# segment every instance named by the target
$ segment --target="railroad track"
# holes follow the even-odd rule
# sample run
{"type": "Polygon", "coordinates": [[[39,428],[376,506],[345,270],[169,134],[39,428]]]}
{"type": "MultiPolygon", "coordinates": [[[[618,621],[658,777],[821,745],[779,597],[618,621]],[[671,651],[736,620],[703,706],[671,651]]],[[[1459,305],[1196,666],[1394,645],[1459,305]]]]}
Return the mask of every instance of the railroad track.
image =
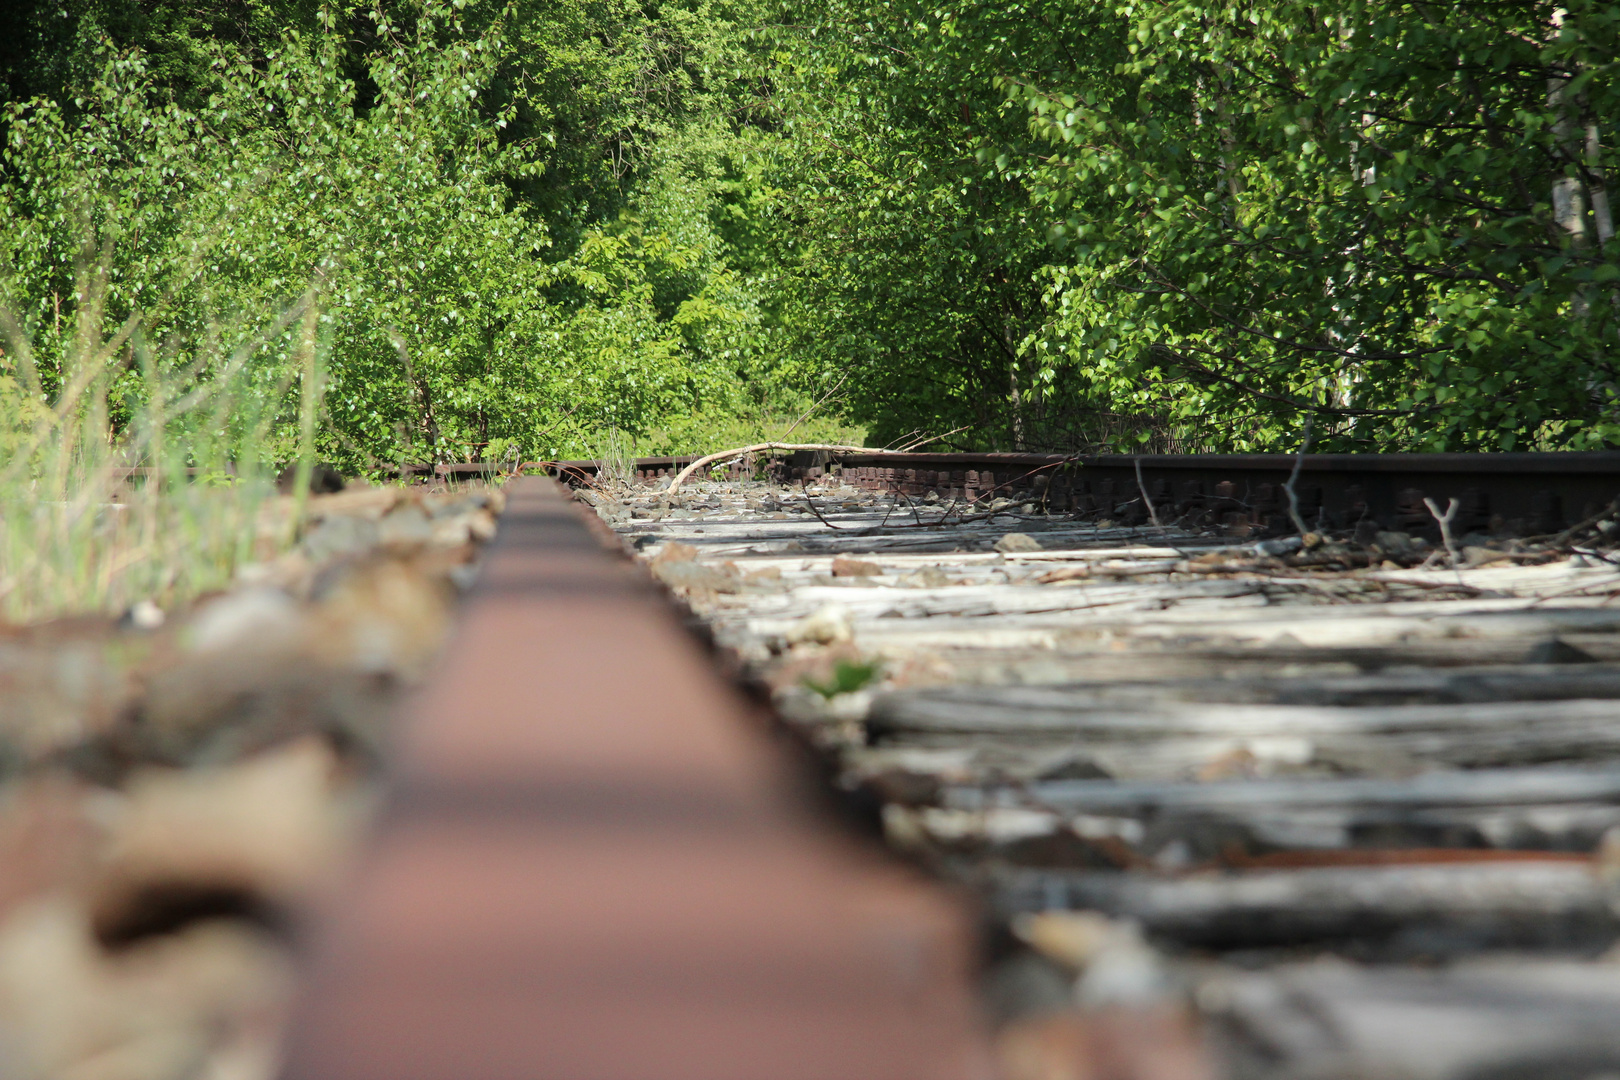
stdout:
{"type": "Polygon", "coordinates": [[[820,798],[755,704],[719,673],[650,578],[548,478],[527,476],[510,483],[501,522],[437,673],[399,719],[390,792],[365,858],[329,901],[281,1075],[308,1080],[532,1080],[536,1078],[684,1080],[987,1080],[991,1067],[970,994],[971,928],[961,908],[921,879],[829,823],[820,798]]]}
{"type": "MultiPolygon", "coordinates": [[[[783,485],[837,476],[842,484],[913,498],[934,495],[975,505],[1003,498],[1037,502],[1045,512],[1112,518],[1130,526],[1160,521],[1278,529],[1287,521],[1286,484],[1293,478],[1299,511],[1311,527],[1350,529],[1364,520],[1438,539],[1438,527],[1423,500],[1433,498],[1443,507],[1457,498],[1456,533],[1550,534],[1599,513],[1620,491],[1620,452],[1537,453],[1132,455],[1062,455],[1007,453],[889,453],[870,455],[806,451],[726,463],[718,472],[733,481],[762,474],[783,485]]],[[[596,460],[502,464],[440,464],[433,469],[441,477],[547,472],[577,484],[594,480],[603,465],[596,460]]],[[[632,479],[648,485],[672,476],[698,459],[686,456],[636,459],[632,479]]]]}
{"type": "Polygon", "coordinates": [[[577,492],[532,475],[509,484],[507,509],[444,665],[406,714],[391,794],[369,854],[330,906],[284,1075],[386,1080],[555,1077],[1211,1080],[1589,1078],[1620,1071],[1620,977],[1613,966],[1620,859],[1620,576],[1607,558],[1608,507],[1620,488],[1617,455],[1402,459],[1271,458],[805,457],[731,465],[669,497],[659,489],[692,459],[642,460],[629,487],[587,463],[549,463],[577,492]],[[1426,504],[1458,500],[1449,548],[1426,504]],[[1291,481],[1312,536],[1296,536],[1281,487],[1291,481]]]}
{"type": "Polygon", "coordinates": [[[991,928],[979,993],[995,1024],[1004,1075],[1445,1078],[1598,1076],[1620,1069],[1620,971],[1609,957],[1620,923],[1620,574],[1604,554],[1605,510],[1620,489],[1620,464],[1610,455],[1304,459],[1295,488],[1312,536],[1294,537],[1279,493],[1295,459],[930,460],[930,465],[802,459],[660,495],[655,486],[582,485],[581,496],[687,607],[692,621],[828,763],[834,785],[900,853],[981,901],[991,928]],[[1459,502],[1448,550],[1424,499],[1459,502]]]}

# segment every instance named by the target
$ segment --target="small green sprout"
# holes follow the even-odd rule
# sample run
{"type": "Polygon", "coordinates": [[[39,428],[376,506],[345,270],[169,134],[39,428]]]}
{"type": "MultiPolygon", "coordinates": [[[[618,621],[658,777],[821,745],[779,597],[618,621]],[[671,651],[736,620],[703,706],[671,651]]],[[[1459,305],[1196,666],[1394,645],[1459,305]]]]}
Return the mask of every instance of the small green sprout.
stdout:
{"type": "Polygon", "coordinates": [[[864,662],[841,659],[835,663],[831,678],[824,681],[815,679],[808,675],[802,678],[802,684],[828,700],[838,694],[858,691],[877,679],[881,671],[881,662],[875,660],[864,662]]]}

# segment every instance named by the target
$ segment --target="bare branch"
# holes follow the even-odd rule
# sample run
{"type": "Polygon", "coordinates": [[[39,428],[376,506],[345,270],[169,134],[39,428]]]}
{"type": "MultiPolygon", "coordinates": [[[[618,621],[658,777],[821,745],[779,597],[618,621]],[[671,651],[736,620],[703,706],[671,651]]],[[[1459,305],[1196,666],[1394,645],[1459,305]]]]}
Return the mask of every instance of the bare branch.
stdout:
{"type": "Polygon", "coordinates": [[[1461,566],[1461,555],[1453,539],[1450,526],[1455,517],[1460,505],[1456,498],[1451,498],[1446,512],[1442,515],[1433,499],[1424,497],[1424,504],[1439,525],[1443,543],[1454,568],[1461,566]]]}
{"type": "Polygon", "coordinates": [[[829,391],[812,404],[810,408],[787,428],[782,437],[785,438],[805,420],[809,418],[815,412],[840,389],[849,376],[847,370],[829,391]]]}
{"type": "Polygon", "coordinates": [[[1302,433],[1302,440],[1289,478],[1283,487],[1288,498],[1290,519],[1302,538],[1309,530],[1304,523],[1301,515],[1295,486],[1302,467],[1304,458],[1308,450],[1315,416],[1308,413],[1302,433]]]}
{"type": "Polygon", "coordinates": [[[1150,498],[1144,483],[1140,457],[1134,457],[1133,461],[1135,468],[1135,474],[1141,497],[1146,508],[1151,522],[1155,527],[1159,528],[1160,524],[1155,507],[1150,498]]]}

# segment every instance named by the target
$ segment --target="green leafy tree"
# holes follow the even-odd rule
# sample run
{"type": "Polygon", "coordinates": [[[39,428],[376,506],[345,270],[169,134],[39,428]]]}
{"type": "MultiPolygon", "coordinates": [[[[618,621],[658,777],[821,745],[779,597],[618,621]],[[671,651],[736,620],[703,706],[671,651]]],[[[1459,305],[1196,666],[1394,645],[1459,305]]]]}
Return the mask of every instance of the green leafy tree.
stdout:
{"type": "Polygon", "coordinates": [[[807,380],[824,387],[843,385],[850,414],[869,425],[880,443],[954,431],[957,445],[1028,446],[1034,421],[1020,346],[1043,317],[1037,271],[1043,263],[1044,230],[1020,182],[978,162],[974,151],[989,134],[1015,137],[1021,124],[1003,119],[992,83],[972,71],[971,58],[945,51],[923,13],[882,5],[838,4],[792,7],[770,37],[776,48],[775,87],[785,135],[771,179],[781,193],[772,224],[781,314],[790,360],[807,380]]]}
{"type": "Polygon", "coordinates": [[[821,399],[810,428],[858,424],[883,443],[950,432],[950,445],[1005,448],[1293,448],[1308,417],[1322,449],[1601,447],[1620,441],[1614,365],[1620,288],[1604,144],[1616,127],[1616,13],[1600,3],[1435,6],[1363,0],[1329,10],[1291,0],[1225,7],[1204,2],[847,0],[766,8],[733,0],[338,0],[72,0],[26,3],[1,51],[1,302],[10,315],[3,375],[35,404],[71,399],[93,377],[114,436],[149,407],[152,363],[204,382],[238,355],[250,399],[225,428],[268,432],[262,452],[283,460],[299,446],[302,402],[321,401],[320,452],[356,469],[451,459],[572,456],[614,445],[661,452],[778,435],[821,399]],[[319,309],[312,339],[296,314],[319,309]]]}
{"type": "MultiPolygon", "coordinates": [[[[759,315],[751,282],[728,265],[729,246],[716,224],[728,142],[743,137],[747,125],[728,123],[707,91],[680,83],[681,109],[652,114],[671,144],[709,130],[714,169],[648,147],[638,151],[635,177],[585,178],[572,218],[527,195],[555,162],[540,131],[532,101],[510,93],[524,75],[507,16],[427,2],[396,18],[379,6],[365,13],[366,39],[356,46],[353,12],[323,8],[315,31],[287,30],[260,54],[214,41],[202,107],[188,108],[153,72],[146,56],[104,39],[92,49],[95,71],[68,105],[47,96],[9,105],[6,120],[4,300],[38,365],[37,393],[50,400],[72,375],[63,369],[88,273],[106,279],[96,303],[132,329],[108,351],[125,353],[111,396],[114,427],[134,416],[143,390],[137,371],[142,340],[195,342],[166,354],[182,369],[206,339],[223,334],[253,343],[249,369],[261,400],[252,412],[275,416],[267,449],[282,458],[293,452],[306,380],[318,377],[324,409],[321,453],[352,468],[385,469],[404,462],[586,455],[609,429],[640,438],[698,415],[735,417],[740,388],[761,360],[759,315]],[[320,309],[320,372],[302,370],[296,327],[277,324],[278,313],[306,294],[320,309]],[[507,135],[527,115],[528,136],[507,135]],[[590,210],[599,198],[613,213],[590,210]]],[[[575,169],[604,129],[555,153],[561,170],[575,169]]],[[[718,48],[689,25],[692,51],[718,48]]]]}
{"type": "MultiPolygon", "coordinates": [[[[1101,6],[1070,31],[1073,47],[1061,61],[1035,67],[1003,53],[998,81],[1046,145],[1014,154],[1008,166],[1026,176],[1067,256],[1046,271],[1053,314],[1034,344],[1046,370],[1077,369],[1106,395],[1162,406],[1177,418],[1224,417],[1212,441],[1230,447],[1288,446],[1305,415],[1315,415],[1322,448],[1495,449],[1602,446],[1616,441],[1616,260],[1600,143],[1620,120],[1614,80],[1616,12],[1604,4],[1433,5],[1364,0],[1328,9],[1294,1],[1227,7],[1174,0],[1101,6]]],[[[1055,6],[1036,10],[1053,26],[1066,16],[1055,6]]]]}

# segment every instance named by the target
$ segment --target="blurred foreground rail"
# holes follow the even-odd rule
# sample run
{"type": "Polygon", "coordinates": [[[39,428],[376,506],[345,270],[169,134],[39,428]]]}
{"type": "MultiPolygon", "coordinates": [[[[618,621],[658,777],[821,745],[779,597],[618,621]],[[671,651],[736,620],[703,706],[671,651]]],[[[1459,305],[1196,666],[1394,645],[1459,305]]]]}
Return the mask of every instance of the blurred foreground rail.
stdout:
{"type": "Polygon", "coordinates": [[[535,476],[513,482],[499,531],[438,675],[405,717],[393,796],[368,856],[338,903],[289,1054],[288,1077],[355,1080],[531,1080],[538,1078],[697,1080],[978,1079],[989,1075],[989,1057],[970,992],[971,936],[963,912],[936,887],[834,828],[812,808],[817,796],[757,707],[723,679],[647,576],[616,553],[552,481],[535,476]]]}
{"type": "Polygon", "coordinates": [[[1142,481],[1105,489],[1094,465],[1059,480],[1023,459],[1003,467],[896,471],[851,460],[767,466],[768,480],[710,479],[675,494],[581,477],[580,494],[686,605],[725,663],[770,696],[789,727],[823,754],[838,791],[898,852],[980,899],[990,914],[978,984],[1007,1080],[1065,1077],[1393,1080],[1582,1080],[1620,1071],[1620,762],[1620,569],[1612,552],[1620,478],[1613,455],[1506,455],[1369,470],[1308,459],[1296,488],[1310,535],[1297,535],[1283,506],[1242,481],[1287,472],[1293,459],[1208,465],[1202,490],[1180,501],[1163,459],[1143,459],[1142,481]],[[1458,500],[1443,537],[1436,518],[1458,500]],[[1312,507],[1306,478],[1327,491],[1312,507]]]}

